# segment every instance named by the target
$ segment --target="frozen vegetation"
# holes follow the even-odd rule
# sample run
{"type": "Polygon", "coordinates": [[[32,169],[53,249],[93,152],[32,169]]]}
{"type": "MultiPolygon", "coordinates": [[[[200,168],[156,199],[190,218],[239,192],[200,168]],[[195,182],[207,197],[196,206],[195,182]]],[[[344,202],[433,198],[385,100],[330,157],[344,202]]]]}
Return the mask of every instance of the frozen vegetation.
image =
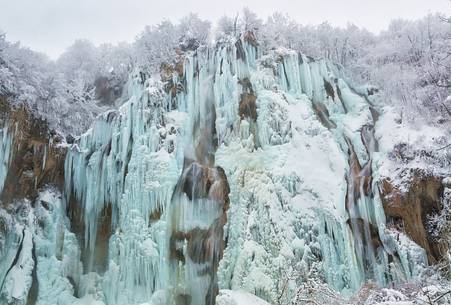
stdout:
{"type": "MultiPolygon", "coordinates": [[[[0,304],[142,305],[391,304],[449,304],[451,297],[446,271],[446,265],[429,266],[426,251],[404,234],[388,226],[379,187],[387,177],[401,192],[409,189],[410,169],[418,169],[443,178],[443,211],[430,220],[440,238],[449,238],[449,213],[451,180],[449,104],[449,76],[444,68],[451,26],[434,15],[408,25],[403,21],[394,22],[386,32],[376,36],[358,28],[334,29],[326,24],[316,27],[303,27],[277,13],[264,23],[247,9],[240,20],[221,18],[212,44],[209,23],[192,14],[176,25],[167,22],[146,29],[133,45],[95,47],[85,41],[78,42],[52,66],[51,73],[43,68],[36,71],[58,75],[58,84],[44,85],[48,76],[29,77],[21,74],[38,68],[25,66],[20,70],[13,54],[35,53],[0,39],[1,93],[41,114],[59,134],[80,133],[67,148],[63,190],[48,185],[33,202],[25,198],[0,209],[0,304]],[[429,47],[423,50],[423,41],[414,40],[394,55],[387,45],[405,31],[422,38],[424,22],[430,26],[429,47]],[[394,76],[389,71],[407,65],[406,75],[394,76]],[[372,81],[385,90],[369,85],[359,85],[351,79],[372,81]],[[402,85],[390,83],[381,74],[405,81],[402,85]],[[420,77],[411,69],[424,69],[428,76],[420,77]],[[338,37],[334,44],[328,40],[332,30],[338,37]]],[[[15,127],[4,120],[0,135],[0,194],[8,170],[15,127]]],[[[30,54],[16,60],[32,60],[30,54]]]]}

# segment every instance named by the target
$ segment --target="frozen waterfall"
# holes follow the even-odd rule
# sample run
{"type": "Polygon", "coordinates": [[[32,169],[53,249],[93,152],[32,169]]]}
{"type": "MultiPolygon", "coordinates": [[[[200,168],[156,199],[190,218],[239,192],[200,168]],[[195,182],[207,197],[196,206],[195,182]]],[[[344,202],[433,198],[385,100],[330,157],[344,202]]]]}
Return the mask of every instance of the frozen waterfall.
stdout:
{"type": "MultiPolygon", "coordinates": [[[[26,285],[39,291],[36,304],[47,305],[53,297],[51,283],[59,282],[62,304],[76,304],[77,300],[93,300],[109,305],[214,305],[220,291],[244,290],[272,304],[288,304],[298,285],[314,274],[345,295],[355,292],[366,282],[371,281],[383,286],[403,282],[418,274],[426,260],[425,254],[403,245],[385,226],[385,217],[378,189],[378,165],[384,153],[380,151],[375,133],[380,97],[355,86],[344,78],[340,68],[324,60],[314,60],[302,54],[284,49],[263,52],[250,34],[241,38],[187,52],[178,64],[183,66],[182,70],[167,67],[166,79],[156,80],[136,70],[130,75],[120,108],[100,115],[91,128],[70,146],[65,161],[64,193],[61,199],[53,190],[40,193],[41,206],[30,219],[13,220],[2,214],[14,232],[5,242],[13,250],[4,252],[9,263],[0,263],[0,278],[10,290],[12,277],[7,267],[26,254],[39,268],[48,268],[48,275],[30,273],[33,268],[13,271],[26,278],[26,285]],[[32,233],[35,219],[39,219],[40,229],[32,233]],[[19,247],[22,256],[14,258],[19,247]]],[[[6,124],[0,131],[0,194],[6,177],[12,142],[11,127],[6,124]]],[[[24,202],[23,207],[30,208],[30,202],[24,202]]]]}

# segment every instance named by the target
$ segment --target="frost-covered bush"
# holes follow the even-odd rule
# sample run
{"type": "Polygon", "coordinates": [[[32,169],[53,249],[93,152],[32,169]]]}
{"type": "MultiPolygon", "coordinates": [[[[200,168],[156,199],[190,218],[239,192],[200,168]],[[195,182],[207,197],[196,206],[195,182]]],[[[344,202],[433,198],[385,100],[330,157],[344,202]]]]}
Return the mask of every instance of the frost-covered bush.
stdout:
{"type": "Polygon", "coordinates": [[[431,234],[436,241],[440,244],[449,246],[444,256],[443,254],[443,260],[439,264],[439,269],[443,275],[449,279],[451,279],[451,188],[448,187],[451,186],[451,179],[447,178],[443,182],[445,186],[444,192],[442,200],[442,210],[440,214],[431,215],[429,218],[428,228],[431,234]]]}

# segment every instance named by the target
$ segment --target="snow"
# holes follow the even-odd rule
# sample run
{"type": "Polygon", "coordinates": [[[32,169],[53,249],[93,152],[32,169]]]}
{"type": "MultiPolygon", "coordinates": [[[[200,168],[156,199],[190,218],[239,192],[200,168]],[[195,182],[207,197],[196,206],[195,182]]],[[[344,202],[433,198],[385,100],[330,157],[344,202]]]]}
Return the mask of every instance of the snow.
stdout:
{"type": "Polygon", "coordinates": [[[412,170],[419,170],[440,177],[445,177],[451,174],[449,163],[449,153],[447,149],[441,149],[449,144],[449,131],[445,128],[429,124],[419,118],[416,122],[410,122],[402,119],[402,116],[392,107],[386,106],[383,110],[382,114],[377,124],[375,136],[378,140],[380,150],[390,156],[377,161],[379,179],[390,178],[392,184],[402,191],[405,191],[411,178],[410,174],[412,170]]]}
{"type": "Polygon", "coordinates": [[[216,302],[217,305],[268,305],[270,304],[261,299],[250,293],[243,291],[224,290],[220,290],[216,302]]]}

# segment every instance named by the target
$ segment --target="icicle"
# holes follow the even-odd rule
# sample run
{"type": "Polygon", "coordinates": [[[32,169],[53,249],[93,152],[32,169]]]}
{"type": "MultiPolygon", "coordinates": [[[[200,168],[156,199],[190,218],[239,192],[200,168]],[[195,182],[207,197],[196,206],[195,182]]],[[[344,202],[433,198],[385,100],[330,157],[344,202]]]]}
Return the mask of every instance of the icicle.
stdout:
{"type": "MultiPolygon", "coordinates": [[[[72,195],[82,207],[86,247],[95,255],[100,218],[107,207],[111,207],[111,234],[108,246],[108,267],[103,278],[103,289],[107,305],[139,304],[164,295],[165,304],[182,303],[173,298],[189,299],[196,305],[212,304],[216,291],[218,262],[221,257],[224,235],[235,243],[231,248],[221,274],[224,285],[240,285],[240,275],[234,278],[235,267],[244,263],[230,257],[246,250],[260,262],[278,255],[282,265],[287,251],[281,252],[282,242],[289,243],[294,236],[304,243],[296,254],[308,268],[314,246],[320,254],[325,277],[330,285],[345,293],[358,290],[364,281],[372,279],[382,285],[401,278],[409,259],[401,252],[397,263],[389,263],[389,256],[398,251],[384,232],[385,218],[378,193],[367,194],[376,187],[371,179],[372,155],[376,148],[370,127],[362,129],[371,117],[365,101],[353,92],[342,79],[335,79],[324,60],[310,62],[305,55],[290,52],[274,65],[277,75],[260,63],[261,49],[246,38],[212,49],[202,47],[185,56],[183,76],[173,75],[171,82],[180,88],[174,96],[161,91],[161,85],[149,79],[144,84],[138,72],[134,72],[127,88],[130,98],[116,111],[109,112],[99,117],[92,129],[80,137],[68,153],[65,164],[67,201],[72,195]],[[316,203],[324,197],[321,208],[311,208],[314,220],[304,224],[304,218],[291,219],[289,231],[280,233],[273,223],[273,215],[283,218],[295,205],[289,203],[310,200],[316,203]],[[323,158],[318,181],[302,182],[300,171],[312,170],[306,164],[287,156],[287,152],[295,156],[306,151],[335,154],[330,158],[323,158]],[[223,178],[216,167],[217,149],[233,180],[230,232],[222,233],[227,205],[223,178]],[[345,182],[347,148],[352,145],[355,150],[356,169],[345,182]],[[332,170],[336,181],[332,190],[320,189],[328,194],[321,194],[316,185],[325,182],[320,178],[332,170]],[[240,108],[246,93],[251,97],[253,109],[247,113],[240,108]],[[294,164],[307,166],[287,177],[283,171],[294,164]],[[318,123],[318,105],[322,106],[320,115],[331,123],[328,130],[318,123]],[[326,89],[328,80],[344,106],[326,89]],[[271,225],[254,223],[264,217],[271,225]],[[381,244],[373,247],[371,239],[377,236],[374,241],[381,244]],[[305,241],[311,241],[311,250],[305,241]],[[349,193],[345,203],[347,185],[349,193]]],[[[263,273],[266,299],[271,299],[272,281],[263,273]]]]}
{"type": "Polygon", "coordinates": [[[0,131],[0,194],[2,193],[9,166],[11,158],[12,148],[12,142],[13,136],[9,130],[8,122],[0,131]]]}

